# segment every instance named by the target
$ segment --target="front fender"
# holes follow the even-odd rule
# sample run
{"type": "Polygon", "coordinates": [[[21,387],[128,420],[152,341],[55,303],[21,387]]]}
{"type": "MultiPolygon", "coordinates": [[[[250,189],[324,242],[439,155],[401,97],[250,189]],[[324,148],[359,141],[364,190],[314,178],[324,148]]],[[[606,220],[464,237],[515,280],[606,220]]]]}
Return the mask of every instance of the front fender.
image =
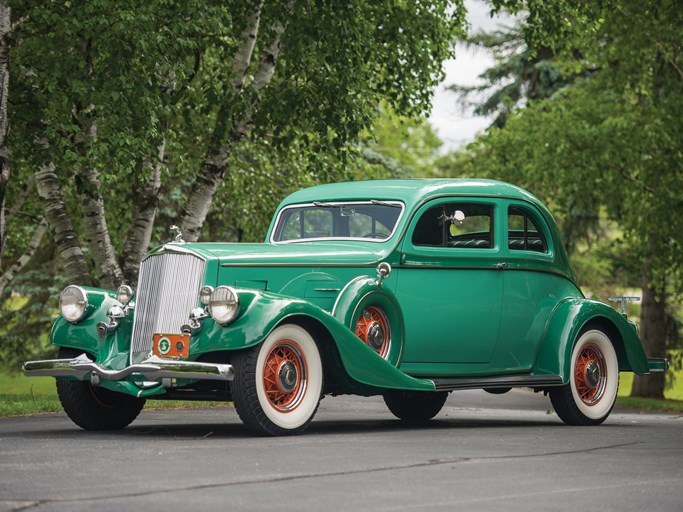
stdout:
{"type": "Polygon", "coordinates": [[[618,358],[620,371],[632,371],[639,375],[649,374],[647,359],[641,343],[634,328],[625,318],[612,308],[600,302],[581,298],[567,298],[559,303],[553,312],[546,329],[535,363],[534,373],[543,374],[560,375],[566,384],[569,380],[572,352],[574,344],[582,330],[590,323],[596,323],[606,330],[613,343],[618,358]]]}
{"type": "Polygon", "coordinates": [[[54,346],[72,348],[86,352],[92,355],[98,363],[106,364],[113,369],[122,369],[126,364],[132,327],[132,318],[128,316],[120,320],[119,327],[115,333],[104,339],[97,334],[97,323],[111,320],[105,315],[113,305],[121,305],[116,299],[114,291],[89,287],[83,287],[87,292],[89,305],[86,314],[83,319],[73,324],[67,321],[60,315],[53,324],[50,335],[50,341],[54,346]]]}
{"type": "Polygon", "coordinates": [[[265,291],[238,289],[242,310],[238,319],[228,326],[221,326],[210,319],[205,319],[204,330],[192,341],[191,354],[198,354],[222,350],[239,350],[257,345],[263,341],[274,328],[290,319],[305,317],[317,321],[329,334],[336,346],[345,372],[351,379],[362,384],[377,388],[434,391],[435,387],[432,381],[413,378],[402,372],[379,356],[333,315],[306,301],[265,291]]]}

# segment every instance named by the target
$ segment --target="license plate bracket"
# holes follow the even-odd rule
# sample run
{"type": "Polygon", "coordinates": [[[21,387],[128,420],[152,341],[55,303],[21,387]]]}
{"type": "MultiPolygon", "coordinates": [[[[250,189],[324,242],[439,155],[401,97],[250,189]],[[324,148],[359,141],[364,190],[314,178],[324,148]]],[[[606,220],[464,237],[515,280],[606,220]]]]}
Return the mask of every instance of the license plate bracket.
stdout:
{"type": "Polygon", "coordinates": [[[189,358],[189,350],[190,334],[165,333],[155,333],[153,336],[153,355],[165,358],[189,358]]]}

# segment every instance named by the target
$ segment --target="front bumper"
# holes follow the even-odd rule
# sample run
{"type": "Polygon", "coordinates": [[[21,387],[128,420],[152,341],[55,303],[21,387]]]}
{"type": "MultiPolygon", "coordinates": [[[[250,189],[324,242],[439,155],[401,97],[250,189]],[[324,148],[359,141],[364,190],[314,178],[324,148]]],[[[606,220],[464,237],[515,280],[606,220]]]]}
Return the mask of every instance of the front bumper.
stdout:
{"type": "Polygon", "coordinates": [[[25,376],[35,376],[73,377],[79,380],[89,380],[94,385],[98,385],[101,380],[119,381],[124,380],[133,374],[141,375],[147,381],[164,383],[164,379],[180,378],[198,380],[209,380],[232,381],[234,377],[234,370],[231,364],[219,364],[161,359],[156,356],[151,356],[140,363],[131,365],[120,370],[109,370],[90,360],[84,353],[74,359],[59,359],[32,361],[25,362],[22,369],[25,376]]]}

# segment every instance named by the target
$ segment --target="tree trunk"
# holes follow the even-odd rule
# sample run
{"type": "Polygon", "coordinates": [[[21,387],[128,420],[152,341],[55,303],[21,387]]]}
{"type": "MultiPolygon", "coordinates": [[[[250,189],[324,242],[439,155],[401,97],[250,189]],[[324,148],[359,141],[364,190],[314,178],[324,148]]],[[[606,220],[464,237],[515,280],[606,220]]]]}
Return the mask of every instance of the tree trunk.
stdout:
{"type": "Polygon", "coordinates": [[[124,281],[133,287],[137,284],[137,280],[140,261],[147,251],[151,241],[151,236],[159,200],[158,195],[161,184],[160,178],[161,170],[165,155],[165,145],[162,141],[158,149],[158,158],[156,164],[152,167],[150,177],[145,187],[137,197],[134,207],[132,223],[124,244],[121,259],[121,264],[124,281]]]}
{"type": "Polygon", "coordinates": [[[94,264],[99,286],[110,289],[114,289],[122,283],[123,275],[117,261],[114,249],[109,233],[105,216],[104,204],[100,192],[100,184],[97,171],[90,169],[84,169],[76,176],[76,187],[81,200],[84,219],[84,231],[94,264]]]}
{"type": "MultiPolygon", "coordinates": [[[[654,284],[650,274],[650,264],[646,261],[643,266],[642,299],[640,321],[640,335],[646,354],[651,357],[666,357],[666,306],[664,290],[654,284]]],[[[643,377],[635,376],[631,396],[654,398],[663,398],[665,379],[665,374],[657,372],[643,377]]]]}
{"type": "MultiPolygon", "coordinates": [[[[179,223],[186,241],[196,241],[209,210],[213,198],[226,172],[229,149],[228,133],[232,131],[228,115],[229,109],[223,104],[219,110],[204,159],[190,191],[188,199],[179,223]]],[[[257,38],[263,2],[261,2],[249,18],[241,37],[241,41],[234,55],[231,68],[233,88],[238,92],[242,90],[257,38]]]]}
{"type": "Polygon", "coordinates": [[[66,276],[71,283],[83,285],[92,285],[92,281],[89,275],[87,265],[81,247],[70,218],[69,218],[55,171],[54,164],[50,163],[45,165],[35,174],[38,193],[42,201],[46,219],[53,234],[58,253],[63,263],[66,276]]]}
{"type": "Polygon", "coordinates": [[[11,10],[6,0],[0,0],[0,262],[1,262],[5,244],[6,236],[5,209],[5,194],[10,175],[10,166],[7,147],[7,136],[9,128],[9,124],[7,116],[7,100],[9,88],[9,47],[8,36],[11,29],[11,10]]]}
{"type": "Polygon", "coordinates": [[[196,241],[209,210],[214,196],[226,174],[229,151],[246,137],[252,125],[252,116],[258,91],[269,84],[273,77],[280,52],[280,41],[286,27],[276,19],[273,25],[273,40],[264,48],[262,57],[251,84],[245,84],[245,75],[252,57],[260,19],[261,3],[242,35],[242,42],[234,57],[232,67],[234,88],[241,94],[252,94],[252,101],[248,101],[245,110],[231,119],[226,118],[229,109],[223,106],[217,116],[216,123],[206,155],[190,192],[180,223],[186,241],[196,241]]]}
{"type": "Polygon", "coordinates": [[[28,263],[31,259],[40,245],[47,229],[47,223],[43,218],[35,231],[27,249],[24,253],[5,273],[0,276],[0,296],[2,296],[5,288],[28,263]]]}
{"type": "Polygon", "coordinates": [[[235,90],[239,90],[242,88],[252,56],[258,33],[263,4],[262,0],[248,19],[244,30],[241,35],[241,42],[233,58],[232,69],[232,84],[235,90]]]}

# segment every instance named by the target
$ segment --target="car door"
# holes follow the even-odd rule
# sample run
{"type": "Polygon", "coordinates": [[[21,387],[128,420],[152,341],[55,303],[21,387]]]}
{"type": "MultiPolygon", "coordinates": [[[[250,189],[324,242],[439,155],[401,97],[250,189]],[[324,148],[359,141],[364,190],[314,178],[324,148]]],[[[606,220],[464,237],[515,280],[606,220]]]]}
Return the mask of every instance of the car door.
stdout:
{"type": "Polygon", "coordinates": [[[495,350],[501,313],[503,277],[499,267],[500,253],[496,202],[492,200],[479,199],[440,198],[428,203],[418,210],[408,229],[403,244],[396,292],[400,298],[405,321],[406,338],[401,368],[408,372],[427,374],[462,370],[460,366],[477,364],[484,367],[490,362],[495,350]]]}
{"type": "Polygon", "coordinates": [[[578,291],[573,283],[554,270],[555,249],[550,231],[547,224],[538,210],[531,205],[521,201],[509,201],[508,205],[501,205],[501,212],[506,219],[504,236],[506,240],[501,255],[505,263],[503,290],[503,305],[495,363],[500,368],[525,370],[532,367],[548,321],[558,302],[568,296],[575,296],[578,291]]]}

